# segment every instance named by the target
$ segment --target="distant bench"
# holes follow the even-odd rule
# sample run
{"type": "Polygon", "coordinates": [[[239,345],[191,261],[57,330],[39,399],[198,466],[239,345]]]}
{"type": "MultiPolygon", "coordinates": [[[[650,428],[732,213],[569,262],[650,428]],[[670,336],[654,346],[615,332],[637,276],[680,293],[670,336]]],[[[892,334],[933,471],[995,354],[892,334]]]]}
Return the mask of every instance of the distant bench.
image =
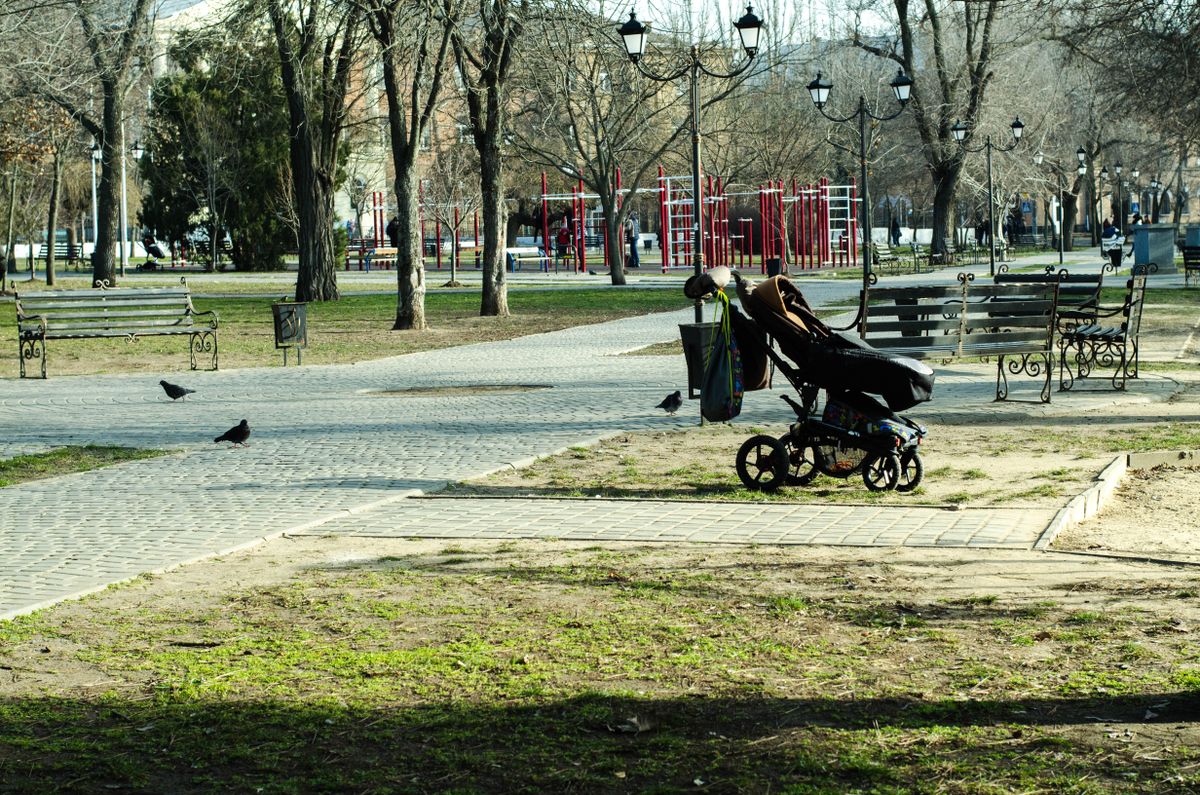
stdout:
{"type": "Polygon", "coordinates": [[[20,378],[27,378],[25,362],[40,359],[41,378],[47,378],[47,340],[102,338],[122,338],[132,343],[142,336],[188,335],[190,367],[197,370],[197,355],[211,359],[211,369],[218,370],[217,313],[210,311],[198,312],[193,308],[189,289],[185,286],[170,288],[122,289],[101,289],[29,293],[15,296],[19,350],[20,378]],[[205,318],[198,324],[196,318],[205,318]]]}
{"type": "Polygon", "coordinates": [[[860,336],[873,347],[915,358],[948,360],[997,356],[996,401],[1009,399],[1008,375],[1026,374],[1041,380],[1040,401],[1050,402],[1050,377],[1054,352],[1054,325],[1058,296],[1058,284],[976,284],[973,275],[960,273],[958,286],[872,288],[861,294],[859,313],[851,327],[856,327],[860,336]]]}
{"type": "Polygon", "coordinates": [[[539,270],[548,271],[550,267],[550,259],[540,247],[534,246],[520,246],[505,248],[506,266],[511,273],[522,269],[523,262],[534,262],[539,270]]]}
{"type": "Polygon", "coordinates": [[[369,272],[373,265],[377,268],[390,269],[396,266],[398,250],[392,247],[361,247],[354,249],[347,249],[345,270],[349,271],[352,253],[357,259],[358,270],[369,272]]]}

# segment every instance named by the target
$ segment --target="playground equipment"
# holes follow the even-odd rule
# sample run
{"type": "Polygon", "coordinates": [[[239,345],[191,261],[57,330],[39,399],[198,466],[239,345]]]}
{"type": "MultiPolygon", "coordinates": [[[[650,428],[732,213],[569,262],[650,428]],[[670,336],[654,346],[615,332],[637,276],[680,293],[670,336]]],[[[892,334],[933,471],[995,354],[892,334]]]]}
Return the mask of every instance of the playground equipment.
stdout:
{"type": "MultiPolygon", "coordinates": [[[[705,266],[753,267],[756,253],[760,272],[767,272],[769,264],[787,262],[792,271],[856,266],[858,253],[858,189],[853,179],[847,185],[833,185],[826,179],[807,185],[775,179],[746,190],[735,190],[721,177],[706,176],[702,182],[702,218],[695,224],[691,176],[668,176],[660,165],[656,187],[638,189],[637,194],[654,194],[658,200],[658,236],[663,274],[674,268],[692,268],[695,249],[694,230],[698,227],[705,266]],[[731,218],[731,212],[756,207],[747,214],[731,218]]],[[[550,202],[568,202],[567,216],[569,271],[585,272],[587,249],[602,249],[607,265],[610,244],[598,194],[586,193],[581,179],[566,192],[550,194],[546,172],[542,172],[542,207],[541,240],[556,241],[558,229],[551,230],[550,202]]],[[[618,202],[628,200],[631,192],[622,188],[618,170],[615,189],[618,202]]]]}
{"type": "MultiPolygon", "coordinates": [[[[706,177],[702,184],[701,242],[706,266],[752,267],[757,237],[760,270],[765,273],[769,261],[787,259],[793,269],[806,270],[835,267],[853,267],[857,253],[857,188],[853,180],[847,185],[832,185],[824,178],[814,185],[800,185],[793,179],[788,190],[783,180],[772,180],[752,190],[731,191],[721,178],[706,177]],[[757,201],[758,218],[742,216],[730,221],[730,206],[757,201]]],[[[660,167],[659,180],[662,271],[693,266],[693,204],[690,176],[667,176],[660,167]]]]}

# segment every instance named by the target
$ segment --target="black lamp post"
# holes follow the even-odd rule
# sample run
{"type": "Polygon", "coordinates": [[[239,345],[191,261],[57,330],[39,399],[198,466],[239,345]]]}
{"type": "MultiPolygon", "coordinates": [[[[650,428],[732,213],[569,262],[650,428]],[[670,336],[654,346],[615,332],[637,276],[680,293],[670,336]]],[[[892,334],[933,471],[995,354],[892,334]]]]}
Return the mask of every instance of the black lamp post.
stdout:
{"type": "MultiPolygon", "coordinates": [[[[1065,179],[1062,170],[1056,163],[1046,163],[1055,175],[1058,195],[1057,213],[1058,227],[1058,244],[1059,264],[1063,265],[1065,246],[1064,238],[1065,226],[1065,213],[1063,199],[1065,191],[1065,179]]],[[[1045,161],[1044,155],[1040,150],[1033,156],[1034,164],[1041,166],[1045,161]]]]}
{"type": "Polygon", "coordinates": [[[1000,147],[993,144],[990,135],[986,135],[984,144],[977,148],[972,148],[966,145],[967,138],[973,131],[959,120],[951,127],[951,131],[956,141],[965,151],[975,153],[986,150],[987,184],[989,235],[989,270],[991,275],[995,276],[995,233],[992,158],[993,150],[1004,152],[1013,150],[1020,141],[1025,126],[1017,116],[1010,126],[1013,138],[1012,143],[1006,147],[1000,147]]]}
{"type": "MultiPolygon", "coordinates": [[[[674,71],[663,74],[651,71],[642,63],[650,28],[637,20],[635,11],[631,11],[629,19],[616,30],[622,38],[628,56],[640,73],[657,82],[672,82],[684,76],[689,77],[692,142],[692,168],[693,212],[691,239],[693,250],[693,266],[695,275],[699,276],[703,271],[702,211],[699,102],[699,78],[701,73],[719,79],[729,79],[741,74],[749,68],[757,52],[762,21],[754,12],[751,5],[747,5],[746,13],[734,23],[747,59],[741,66],[729,72],[718,72],[705,67],[700,60],[698,44],[692,44],[688,61],[674,71]]],[[[698,298],[695,305],[695,322],[702,322],[702,301],[698,298]]]]}
{"type": "Polygon", "coordinates": [[[1123,199],[1123,185],[1121,176],[1123,168],[1119,160],[1114,167],[1117,210],[1116,216],[1117,218],[1116,224],[1119,236],[1124,234],[1125,218],[1125,213],[1123,199]]]}
{"type": "Polygon", "coordinates": [[[1157,178],[1152,178],[1150,184],[1150,188],[1152,192],[1151,211],[1151,223],[1158,223],[1159,209],[1159,194],[1162,184],[1157,178]]]}
{"type": "Polygon", "coordinates": [[[822,74],[818,72],[815,79],[806,86],[814,105],[825,118],[838,123],[858,120],[860,141],[861,219],[861,236],[863,283],[862,301],[866,298],[868,288],[873,279],[870,246],[871,212],[867,165],[867,120],[887,121],[896,118],[902,113],[910,98],[913,81],[900,69],[890,85],[900,108],[890,115],[876,115],[869,110],[864,95],[860,94],[857,110],[843,117],[835,117],[825,111],[833,86],[832,82],[822,78],[822,74]]]}
{"type": "MultiPolygon", "coordinates": [[[[93,138],[92,146],[90,150],[91,170],[92,223],[92,236],[93,248],[95,247],[98,237],[97,180],[97,168],[101,161],[102,157],[102,151],[97,141],[93,138]]],[[[82,256],[82,246],[81,248],[81,258],[82,256]]]]}

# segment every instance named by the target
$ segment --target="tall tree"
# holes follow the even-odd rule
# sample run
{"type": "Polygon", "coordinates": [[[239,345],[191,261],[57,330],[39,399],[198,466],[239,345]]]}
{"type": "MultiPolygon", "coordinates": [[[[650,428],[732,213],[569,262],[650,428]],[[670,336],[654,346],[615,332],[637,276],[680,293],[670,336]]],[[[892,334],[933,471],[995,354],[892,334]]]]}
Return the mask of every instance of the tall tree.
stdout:
{"type": "Polygon", "coordinates": [[[866,51],[896,63],[914,80],[911,93],[910,110],[933,185],[932,251],[944,254],[950,236],[954,197],[963,163],[963,151],[953,138],[950,128],[959,117],[968,126],[968,136],[972,136],[981,119],[985,92],[993,77],[993,63],[997,49],[997,24],[1001,3],[955,3],[954,11],[938,0],[891,0],[899,33],[899,40],[884,43],[855,29],[854,44],[866,51]]]}
{"type": "Polygon", "coordinates": [[[509,312],[506,291],[504,254],[505,226],[505,188],[503,154],[509,97],[507,89],[514,62],[514,47],[525,26],[526,5],[529,0],[478,0],[478,8],[464,23],[453,27],[452,36],[456,64],[463,83],[471,135],[479,157],[484,247],[482,266],[483,283],[480,314],[484,316],[507,316],[509,312]]]}
{"type": "Polygon", "coordinates": [[[238,34],[231,39],[205,34],[178,36],[168,52],[176,68],[154,83],[147,135],[142,139],[148,149],[139,166],[148,190],[142,202],[141,222],[175,243],[186,238],[200,225],[209,244],[206,260],[211,266],[216,263],[217,244],[228,232],[234,262],[240,270],[266,270],[282,268],[284,254],[296,245],[296,233],[273,211],[280,193],[292,193],[292,184],[280,180],[278,165],[289,157],[288,121],[271,34],[256,23],[236,28],[238,34]]]}
{"type": "Polygon", "coordinates": [[[113,284],[116,280],[115,244],[117,239],[125,122],[137,110],[129,105],[130,94],[147,65],[154,4],[149,0],[72,0],[32,14],[20,34],[36,41],[19,69],[24,92],[59,105],[95,139],[102,153],[97,199],[99,229],[93,257],[93,284],[113,284]]]}
{"type": "Polygon", "coordinates": [[[350,80],[361,43],[360,28],[366,10],[360,4],[338,0],[266,0],[267,11],[274,31],[289,119],[289,156],[298,224],[299,266],[296,289],[297,301],[337,300],[334,198],[337,188],[341,135],[348,119],[350,80]]]}
{"type": "Polygon", "coordinates": [[[384,84],[387,100],[387,114],[400,236],[397,258],[397,308],[393,329],[426,329],[424,301],[425,281],[420,221],[417,156],[438,107],[443,77],[449,64],[452,29],[457,22],[458,6],[450,0],[373,0],[369,18],[371,31],[381,48],[384,84]]]}

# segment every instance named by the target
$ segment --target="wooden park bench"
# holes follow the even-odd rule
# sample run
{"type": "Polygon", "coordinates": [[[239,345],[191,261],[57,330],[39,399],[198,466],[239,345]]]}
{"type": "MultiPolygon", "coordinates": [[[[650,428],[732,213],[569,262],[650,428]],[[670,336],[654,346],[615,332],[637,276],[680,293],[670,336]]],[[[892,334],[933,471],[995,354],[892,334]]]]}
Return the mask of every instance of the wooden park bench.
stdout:
{"type": "Polygon", "coordinates": [[[1097,368],[1115,367],[1110,382],[1114,389],[1125,390],[1128,379],[1138,378],[1138,342],[1147,276],[1157,270],[1157,265],[1134,265],[1130,278],[1125,282],[1125,295],[1121,306],[1109,307],[1098,305],[1090,321],[1061,329],[1058,337],[1060,390],[1067,391],[1079,386],[1079,382],[1090,377],[1097,368]]]}
{"type": "Polygon", "coordinates": [[[515,272],[523,269],[523,263],[530,262],[535,263],[537,270],[546,271],[550,270],[550,259],[540,247],[534,246],[520,246],[505,248],[506,265],[510,272],[515,272]]]}
{"type": "Polygon", "coordinates": [[[1007,264],[1000,264],[994,280],[995,284],[1059,284],[1059,292],[1055,321],[1057,334],[1094,321],[1099,306],[1104,274],[1113,270],[1111,265],[1104,265],[1099,273],[1092,274],[1070,273],[1065,269],[1055,271],[1053,266],[1046,266],[1043,271],[1031,272],[1012,272],[1007,264]]]}
{"type": "Polygon", "coordinates": [[[997,356],[996,401],[1009,399],[1008,376],[1024,373],[1041,381],[1040,402],[1049,402],[1054,345],[1054,324],[1059,288],[1057,282],[1045,284],[976,284],[972,274],[959,274],[959,285],[892,288],[871,288],[861,297],[858,316],[852,325],[864,340],[876,348],[920,359],[956,360],[997,356]]]}
{"type": "Polygon", "coordinates": [[[872,243],[872,256],[873,264],[879,267],[880,271],[894,273],[899,271],[900,264],[901,260],[899,256],[893,252],[889,244],[885,242],[883,243],[872,243]]]}
{"type": "MultiPolygon", "coordinates": [[[[78,244],[73,244],[68,243],[55,246],[55,258],[57,263],[65,263],[68,267],[78,268],[82,257],[82,247],[78,244]]],[[[42,245],[38,258],[45,264],[47,258],[49,249],[47,245],[42,245]]]]}
{"type": "Polygon", "coordinates": [[[211,311],[197,312],[193,307],[189,290],[185,283],[182,287],[135,289],[98,289],[29,293],[16,295],[17,328],[21,379],[26,377],[26,362],[40,358],[42,378],[46,378],[47,340],[101,338],[121,338],[133,343],[143,336],[188,335],[190,367],[197,370],[197,357],[211,358],[211,369],[218,370],[217,314],[211,311]]]}
{"type": "Polygon", "coordinates": [[[345,270],[349,271],[352,253],[357,259],[357,270],[369,272],[373,265],[375,268],[392,269],[396,264],[398,249],[391,247],[360,246],[355,249],[348,248],[346,257],[345,270]]]}
{"type": "Polygon", "coordinates": [[[1180,247],[1182,248],[1185,282],[1186,287],[1194,277],[1200,277],[1200,246],[1185,246],[1180,247]]]}

